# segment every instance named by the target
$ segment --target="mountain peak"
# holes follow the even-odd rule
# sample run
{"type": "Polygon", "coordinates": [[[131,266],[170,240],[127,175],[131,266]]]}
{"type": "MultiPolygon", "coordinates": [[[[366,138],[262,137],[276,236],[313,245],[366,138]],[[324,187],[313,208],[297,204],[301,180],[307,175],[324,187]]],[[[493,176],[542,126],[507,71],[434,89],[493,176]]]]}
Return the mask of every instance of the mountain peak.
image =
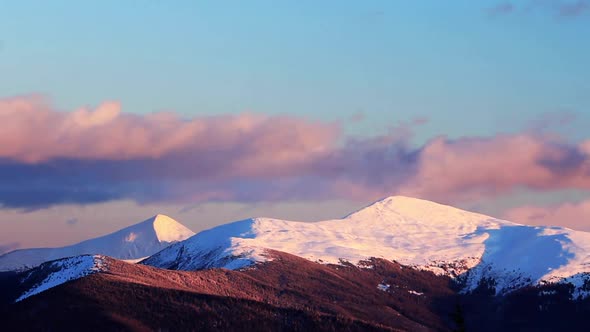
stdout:
{"type": "Polygon", "coordinates": [[[153,217],[106,235],[59,248],[40,248],[22,249],[4,254],[0,256],[0,271],[22,270],[31,268],[52,260],[84,254],[100,254],[127,260],[135,260],[149,256],[165,248],[172,243],[179,242],[196,234],[183,225],[168,216],[158,214],[153,217]]]}
{"type": "Polygon", "coordinates": [[[346,216],[347,219],[378,220],[384,218],[388,218],[394,215],[404,217],[407,219],[418,220],[424,223],[435,223],[442,222],[447,223],[453,220],[461,220],[486,217],[476,213],[466,211],[450,206],[422,199],[404,196],[389,196],[371,204],[346,216]]]}
{"type": "Polygon", "coordinates": [[[367,207],[376,206],[410,206],[417,207],[440,208],[450,208],[455,209],[454,207],[446,205],[423,199],[412,197],[400,195],[393,195],[376,201],[367,207]]]}
{"type": "Polygon", "coordinates": [[[423,199],[412,197],[400,195],[392,195],[394,196],[389,196],[381,199],[371,204],[372,205],[380,205],[401,204],[424,205],[443,205],[438,203],[431,201],[423,199]]]}
{"type": "Polygon", "coordinates": [[[152,223],[155,232],[157,237],[160,242],[174,242],[181,241],[185,239],[194,235],[195,233],[183,225],[172,218],[163,214],[158,214],[147,220],[152,223]]]}
{"type": "Polygon", "coordinates": [[[231,269],[237,269],[274,259],[268,255],[269,250],[281,251],[314,261],[335,264],[344,261],[355,263],[374,257],[387,259],[452,277],[464,278],[466,291],[476,289],[483,278],[493,278],[497,295],[519,287],[554,280],[569,280],[577,287],[583,284],[590,261],[590,234],[566,229],[518,225],[510,222],[425,200],[401,196],[391,196],[380,200],[342,219],[327,220],[311,223],[262,218],[250,219],[219,226],[200,233],[185,241],[174,244],[145,260],[143,264],[169,269],[194,270],[221,267],[231,269]]]}

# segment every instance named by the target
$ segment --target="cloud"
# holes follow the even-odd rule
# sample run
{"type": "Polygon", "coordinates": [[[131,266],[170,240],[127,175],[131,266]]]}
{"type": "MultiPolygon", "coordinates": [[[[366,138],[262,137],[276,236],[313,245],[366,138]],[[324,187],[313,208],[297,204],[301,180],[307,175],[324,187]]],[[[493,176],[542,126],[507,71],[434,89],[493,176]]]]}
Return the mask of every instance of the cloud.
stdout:
{"type": "Polygon", "coordinates": [[[365,201],[393,194],[405,194],[450,203],[498,195],[522,188],[541,191],[570,188],[590,189],[590,141],[575,143],[561,141],[555,137],[534,132],[486,137],[468,137],[454,140],[439,136],[416,148],[411,144],[412,130],[427,120],[419,119],[393,127],[386,134],[360,138],[345,137],[336,123],[327,123],[286,116],[268,117],[250,114],[182,119],[171,112],[142,115],[123,113],[117,102],[105,102],[94,109],[83,108],[72,112],[59,112],[41,97],[14,97],[0,100],[0,205],[28,210],[66,203],[82,204],[127,199],[141,203],[162,202],[198,203],[215,201],[262,202],[297,200],[352,199],[365,201]]]}
{"type": "Polygon", "coordinates": [[[512,3],[508,2],[503,2],[498,4],[497,4],[489,8],[487,8],[487,11],[490,16],[496,16],[508,14],[513,12],[515,8],[515,7],[512,3]]]}
{"type": "Polygon", "coordinates": [[[538,10],[543,10],[551,13],[557,17],[564,18],[575,18],[590,13],[590,1],[586,0],[533,0],[526,2],[520,2],[517,6],[516,2],[512,2],[508,1],[499,3],[491,7],[486,10],[490,16],[508,15],[518,11],[526,13],[538,10]]]}
{"type": "Polygon", "coordinates": [[[563,17],[576,17],[586,13],[590,12],[590,2],[583,0],[580,0],[571,2],[559,4],[556,9],[559,15],[563,17]]]}
{"type": "Polygon", "coordinates": [[[12,251],[20,247],[20,243],[16,242],[13,242],[5,244],[0,244],[0,255],[4,254],[4,253],[12,251]]]}
{"type": "Polygon", "coordinates": [[[567,130],[569,126],[575,123],[578,118],[576,113],[569,111],[561,110],[563,111],[549,112],[538,115],[534,120],[529,123],[528,127],[529,131],[530,131],[542,134],[548,134],[554,132],[558,129],[567,130]]]}
{"type": "Polygon", "coordinates": [[[160,158],[168,154],[179,154],[195,152],[221,153],[231,150],[248,152],[240,166],[245,167],[254,162],[250,159],[274,156],[273,162],[289,163],[298,161],[332,143],[339,129],[334,124],[314,123],[287,116],[266,117],[252,114],[196,118],[191,120],[183,120],[171,113],[158,113],[146,115],[122,114],[119,102],[104,102],[93,110],[84,108],[71,112],[60,112],[53,110],[44,98],[32,96],[0,99],[0,157],[31,163],[42,162],[58,158],[126,160],[144,158],[160,158]],[[236,149],[242,147],[250,150],[236,149]]]}
{"type": "Polygon", "coordinates": [[[350,122],[355,123],[363,122],[364,121],[366,116],[364,111],[360,110],[355,112],[349,117],[350,122]]]}
{"type": "Polygon", "coordinates": [[[586,231],[590,231],[590,200],[586,200],[578,203],[566,203],[554,206],[524,206],[511,209],[505,213],[505,218],[514,221],[526,224],[537,225],[544,225],[561,226],[586,231]]]}
{"type": "Polygon", "coordinates": [[[74,226],[79,223],[79,220],[76,218],[69,218],[71,219],[67,219],[65,223],[69,226],[74,226]]]}
{"type": "Polygon", "coordinates": [[[235,196],[256,199],[256,193],[248,193],[250,189],[259,189],[264,179],[266,189],[283,186],[283,182],[302,182],[297,180],[282,178],[305,177],[310,164],[333,149],[340,138],[340,130],[337,124],[314,122],[287,116],[268,117],[254,114],[202,117],[185,120],[172,113],[159,113],[146,115],[124,114],[118,102],[106,102],[93,109],[84,108],[71,112],[60,112],[52,108],[48,101],[38,95],[0,99],[0,179],[4,185],[0,189],[0,205],[26,208],[63,203],[89,203],[129,197],[141,201],[179,199],[181,195],[187,200],[225,200],[235,196]]]}
{"type": "Polygon", "coordinates": [[[485,138],[464,138],[456,140],[437,138],[426,144],[419,153],[416,172],[408,183],[401,190],[412,195],[450,201],[497,195],[507,193],[517,188],[525,188],[542,191],[566,188],[590,189],[590,156],[583,146],[556,141],[549,137],[530,134],[517,134],[513,135],[501,135],[485,138]]]}

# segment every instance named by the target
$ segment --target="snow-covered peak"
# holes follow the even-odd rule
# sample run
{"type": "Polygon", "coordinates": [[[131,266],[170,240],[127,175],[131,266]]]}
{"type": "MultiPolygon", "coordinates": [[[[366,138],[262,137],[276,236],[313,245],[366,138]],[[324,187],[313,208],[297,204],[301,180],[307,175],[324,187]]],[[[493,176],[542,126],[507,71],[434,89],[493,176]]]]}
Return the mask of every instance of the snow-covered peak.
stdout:
{"type": "Polygon", "coordinates": [[[152,224],[155,234],[157,238],[160,242],[176,242],[181,241],[195,235],[195,233],[180,223],[168,216],[162,214],[158,214],[153,217],[147,220],[147,222],[152,224]]]}
{"type": "Polygon", "coordinates": [[[451,206],[441,204],[431,201],[410,197],[396,195],[398,196],[389,196],[374,202],[359,210],[350,214],[349,217],[360,214],[365,215],[383,213],[399,213],[408,216],[415,216],[419,214],[424,216],[424,213],[441,212],[447,213],[451,211],[459,213],[470,213],[451,206]]]}
{"type": "Polygon", "coordinates": [[[417,222],[424,225],[432,225],[436,227],[478,225],[484,220],[489,219],[496,223],[507,223],[491,217],[476,213],[470,212],[453,207],[426,200],[403,196],[390,196],[375,202],[361,209],[346,216],[344,219],[363,220],[376,222],[383,219],[398,219],[402,222],[417,222]]]}
{"type": "Polygon", "coordinates": [[[73,245],[56,248],[44,248],[22,249],[13,251],[0,256],[0,271],[21,270],[32,268],[44,262],[62,258],[87,254],[100,254],[124,260],[134,260],[152,255],[173,243],[184,240],[194,235],[192,231],[173,219],[163,215],[157,215],[148,219],[110,234],[81,242],[73,245]]]}
{"type": "Polygon", "coordinates": [[[200,233],[149,258],[145,263],[162,267],[184,269],[195,269],[215,267],[235,268],[266,260],[265,249],[271,249],[286,252],[315,261],[337,263],[342,259],[355,262],[372,257],[394,259],[406,264],[425,266],[434,261],[445,261],[452,262],[471,259],[471,265],[477,264],[470,257],[481,257],[485,248],[481,242],[486,239],[486,234],[475,234],[478,229],[497,229],[504,225],[518,225],[487,216],[424,200],[401,196],[391,196],[378,201],[341,219],[328,220],[310,223],[266,218],[253,218],[222,225],[200,233]],[[186,252],[186,260],[180,262],[175,259],[186,252]]]}
{"type": "Polygon", "coordinates": [[[575,231],[563,228],[526,226],[428,201],[400,196],[392,196],[379,201],[344,218],[310,223],[264,218],[253,218],[215,227],[174,245],[148,258],[144,263],[158,267],[185,270],[219,267],[234,269],[268,260],[267,249],[286,252],[314,261],[337,264],[342,259],[355,263],[372,257],[383,258],[450,276],[463,278],[470,289],[476,288],[481,278],[494,278],[497,282],[497,292],[503,292],[517,285],[521,286],[546,280],[558,280],[590,271],[590,233],[575,231]]]}

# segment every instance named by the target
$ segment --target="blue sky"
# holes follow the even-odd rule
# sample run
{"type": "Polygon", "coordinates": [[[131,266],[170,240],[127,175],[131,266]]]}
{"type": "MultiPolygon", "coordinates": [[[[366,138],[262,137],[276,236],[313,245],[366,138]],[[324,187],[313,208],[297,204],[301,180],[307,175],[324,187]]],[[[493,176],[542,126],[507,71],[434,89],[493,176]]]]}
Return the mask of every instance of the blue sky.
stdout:
{"type": "MultiPolygon", "coordinates": [[[[15,129],[14,137],[0,132],[0,145],[18,147],[0,150],[0,207],[1,246],[5,243],[57,245],[118,228],[163,211],[190,225],[195,231],[213,224],[256,215],[308,220],[341,216],[385,193],[407,193],[501,216],[514,216],[525,222],[557,203],[583,204],[590,197],[588,128],[590,124],[590,48],[590,2],[565,0],[507,1],[135,1],[24,1],[0,2],[0,115],[9,113],[1,130],[15,129]],[[474,175],[465,181],[459,172],[448,174],[450,181],[429,186],[429,179],[440,172],[427,161],[444,162],[452,159],[474,175]],[[165,111],[175,115],[165,121],[171,131],[185,126],[184,136],[169,140],[158,123],[147,114],[165,111]],[[498,173],[536,169],[529,175],[500,177],[478,163],[478,152],[495,163],[498,173]],[[48,238],[28,231],[38,220],[47,220],[46,230],[68,235],[48,238]],[[227,160],[236,165],[259,165],[270,156],[277,156],[276,166],[226,168],[219,160],[227,160]],[[222,152],[194,141],[224,142],[222,152]],[[55,138],[51,126],[67,128],[64,138],[55,138]],[[87,128],[97,123],[108,125],[101,135],[87,128]],[[220,124],[208,116],[230,116],[228,125],[220,124]],[[246,130],[244,138],[225,135],[232,130],[246,130]],[[193,130],[201,125],[213,132],[204,136],[193,130]],[[159,154],[145,149],[164,141],[159,154]],[[245,112],[271,117],[265,123],[245,112]],[[332,134],[332,124],[342,127],[344,133],[332,134]],[[49,101],[38,103],[31,95],[41,95],[49,101]],[[178,157],[176,148],[186,149],[188,156],[178,157]],[[123,128],[137,136],[118,136],[123,128]],[[328,147],[320,157],[314,149],[328,147]],[[354,145],[334,144],[353,139],[354,145]],[[120,211],[118,220],[111,215],[112,210],[120,211]],[[136,172],[134,166],[144,164],[146,168],[136,172]],[[186,163],[185,168],[169,164],[186,163]],[[311,184],[319,188],[310,194],[311,184]],[[110,223],[99,221],[108,215],[110,223]]],[[[590,218],[586,221],[565,222],[570,226],[590,230],[590,218]]],[[[554,222],[558,217],[547,212],[546,222],[554,222]]]]}
{"type": "Polygon", "coordinates": [[[121,101],[125,111],[139,113],[172,110],[188,116],[250,111],[264,113],[287,113],[328,120],[345,120],[355,113],[364,113],[364,122],[347,126],[350,131],[360,135],[417,117],[426,117],[431,120],[419,133],[423,139],[436,134],[455,136],[488,134],[519,129],[542,113],[567,111],[585,114],[590,104],[590,46],[581,36],[590,35],[588,17],[560,18],[542,10],[493,17],[487,10],[497,2],[455,1],[451,4],[438,1],[409,2],[395,1],[287,1],[279,3],[272,1],[176,1],[169,3],[154,1],[48,2],[14,1],[0,5],[0,73],[0,93],[6,96],[35,92],[46,94],[64,111],[113,99],[121,101]]]}

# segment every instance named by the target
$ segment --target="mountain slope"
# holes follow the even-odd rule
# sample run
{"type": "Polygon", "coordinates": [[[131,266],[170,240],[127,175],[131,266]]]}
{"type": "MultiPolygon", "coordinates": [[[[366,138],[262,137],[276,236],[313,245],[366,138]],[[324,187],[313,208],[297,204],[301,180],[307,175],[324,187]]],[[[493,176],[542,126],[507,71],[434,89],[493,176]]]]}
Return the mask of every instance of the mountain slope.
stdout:
{"type": "MultiPolygon", "coordinates": [[[[453,321],[448,317],[454,309],[456,294],[450,287],[450,279],[404,267],[395,263],[376,259],[365,262],[365,267],[318,264],[289,254],[269,251],[272,261],[258,265],[256,269],[237,271],[218,269],[198,271],[174,271],[127,263],[107,257],[98,257],[108,271],[87,269],[94,272],[7,306],[3,327],[13,330],[183,330],[266,330],[409,331],[445,331],[453,329],[453,321]]],[[[38,280],[54,279],[71,271],[70,258],[43,265],[30,271],[38,280]],[[46,265],[56,267],[49,272],[46,265]]],[[[24,291],[37,284],[29,282],[24,291]]]]}
{"type": "Polygon", "coordinates": [[[163,249],[171,244],[191,237],[195,233],[190,230],[170,217],[162,215],[157,215],[144,221],[104,236],[84,241],[73,245],[57,248],[39,248],[15,250],[0,256],[0,271],[22,270],[34,267],[48,261],[85,254],[100,254],[122,259],[137,259],[149,256],[163,249]]]}
{"type": "Polygon", "coordinates": [[[373,257],[382,258],[457,278],[465,284],[467,290],[473,290],[485,279],[493,278],[495,291],[499,294],[518,288],[546,281],[571,281],[578,289],[580,295],[588,278],[590,259],[590,233],[574,231],[566,228],[525,226],[419,199],[396,196],[381,200],[342,219],[307,223],[264,218],[248,219],[220,226],[200,233],[184,241],[173,245],[145,260],[144,264],[167,269],[190,270],[219,267],[237,269],[269,260],[266,253],[268,249],[286,252],[314,261],[329,263],[337,263],[342,260],[356,262],[373,257]]]}
{"type": "Polygon", "coordinates": [[[268,261],[251,268],[240,270],[213,269],[196,271],[179,271],[159,269],[100,256],[81,256],[46,263],[28,272],[0,275],[0,314],[5,331],[61,331],[150,330],[175,331],[198,330],[249,331],[274,330],[306,331],[458,331],[463,329],[469,331],[586,331],[590,306],[590,298],[575,300],[572,296],[572,288],[566,284],[544,285],[523,288],[502,296],[495,296],[482,287],[469,294],[459,294],[450,278],[411,268],[387,260],[375,259],[361,262],[360,266],[349,264],[336,265],[315,263],[296,256],[269,250],[267,254],[268,261]],[[44,284],[44,280],[65,280],[64,276],[80,276],[75,280],[71,280],[15,303],[14,299],[44,284]]]}
{"type": "Polygon", "coordinates": [[[81,278],[95,273],[108,271],[104,260],[106,260],[105,256],[93,255],[83,255],[79,256],[71,257],[45,263],[35,269],[31,270],[21,281],[21,285],[30,286],[15,301],[17,302],[67,282],[81,278]]]}

